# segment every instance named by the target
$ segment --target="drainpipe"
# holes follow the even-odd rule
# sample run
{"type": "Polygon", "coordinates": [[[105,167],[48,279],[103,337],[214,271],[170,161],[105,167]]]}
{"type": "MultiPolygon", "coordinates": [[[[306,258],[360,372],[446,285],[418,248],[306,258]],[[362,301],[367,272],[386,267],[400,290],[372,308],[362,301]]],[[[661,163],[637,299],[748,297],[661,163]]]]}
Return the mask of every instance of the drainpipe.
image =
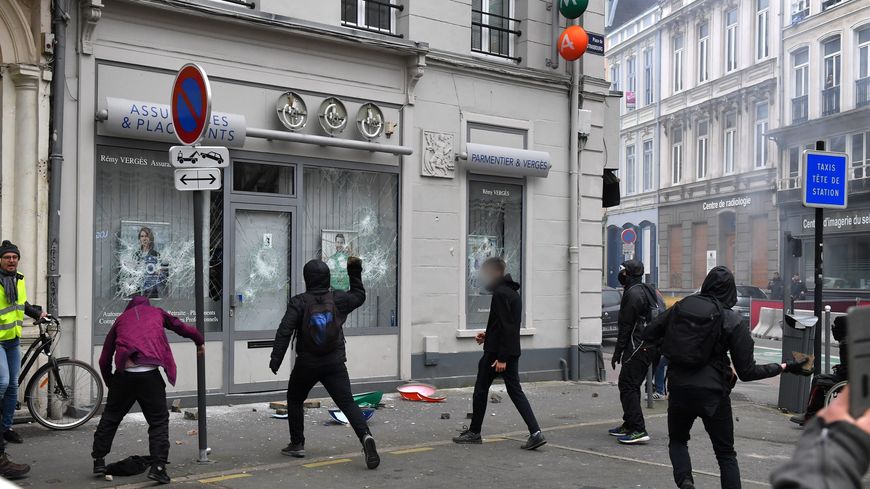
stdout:
{"type": "Polygon", "coordinates": [[[570,198],[569,228],[570,240],[569,248],[570,302],[569,336],[571,352],[570,356],[571,380],[579,380],[579,368],[580,310],[579,301],[580,297],[579,242],[579,145],[578,137],[579,129],[579,100],[581,67],[580,60],[571,62],[571,84],[569,109],[570,113],[569,150],[570,198]]]}
{"type": "Polygon", "coordinates": [[[61,176],[63,160],[63,133],[65,89],[66,85],[65,70],[66,39],[68,16],[63,10],[60,1],[54,0],[52,10],[52,22],[55,39],[54,58],[52,64],[51,97],[50,101],[51,107],[49,153],[48,235],[47,292],[47,312],[55,317],[58,313],[59,247],[59,237],[61,194],[61,176]]]}

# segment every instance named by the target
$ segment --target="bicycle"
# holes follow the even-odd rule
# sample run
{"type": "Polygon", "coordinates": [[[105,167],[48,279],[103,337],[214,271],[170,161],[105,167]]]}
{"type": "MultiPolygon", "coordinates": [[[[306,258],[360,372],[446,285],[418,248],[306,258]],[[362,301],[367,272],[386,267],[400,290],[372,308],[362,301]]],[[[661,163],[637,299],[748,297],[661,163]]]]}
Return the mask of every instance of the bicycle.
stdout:
{"type": "Polygon", "coordinates": [[[56,318],[48,316],[34,322],[39,328],[39,337],[28,349],[22,359],[22,368],[19,378],[20,386],[41,355],[47,358],[47,362],[38,368],[27,384],[25,391],[25,401],[29,412],[38,423],[52,430],[68,430],[81,426],[92,418],[97,412],[102,404],[104,387],[100,376],[96,370],[87,363],[65,357],[60,358],[54,357],[54,349],[59,342],[59,336],[61,332],[60,321],[56,318]]]}
{"type": "Polygon", "coordinates": [[[846,380],[833,385],[825,396],[825,400],[824,405],[826,406],[830,405],[848,385],[848,381],[846,380]]]}

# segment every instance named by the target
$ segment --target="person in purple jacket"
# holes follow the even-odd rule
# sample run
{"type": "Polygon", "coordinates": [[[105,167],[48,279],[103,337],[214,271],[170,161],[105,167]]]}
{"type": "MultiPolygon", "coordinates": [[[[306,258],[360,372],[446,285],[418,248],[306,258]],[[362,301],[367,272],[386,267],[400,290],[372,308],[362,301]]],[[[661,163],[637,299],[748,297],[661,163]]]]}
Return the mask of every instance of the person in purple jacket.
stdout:
{"type": "Polygon", "coordinates": [[[169,415],[166,399],[165,384],[157,367],[163,368],[170,383],[176,385],[176,366],[165,330],[169,329],[181,336],[193,340],[197,346],[197,355],[204,354],[204,338],[200,332],[162,309],[152,306],[145,296],[133,296],[125,310],[116,320],[105,339],[99,363],[102,376],[109,389],[107,403],[94,436],[92,455],[94,462],[93,472],[99,476],[106,473],[105,456],[110,452],[113,440],[119,425],[134,403],[138,402],[148,424],[150,454],[153,462],[147,478],[166,485],[171,482],[166,470],[170,445],[168,433],[169,415]],[[115,367],[114,374],[112,368],[113,355],[115,367]]]}

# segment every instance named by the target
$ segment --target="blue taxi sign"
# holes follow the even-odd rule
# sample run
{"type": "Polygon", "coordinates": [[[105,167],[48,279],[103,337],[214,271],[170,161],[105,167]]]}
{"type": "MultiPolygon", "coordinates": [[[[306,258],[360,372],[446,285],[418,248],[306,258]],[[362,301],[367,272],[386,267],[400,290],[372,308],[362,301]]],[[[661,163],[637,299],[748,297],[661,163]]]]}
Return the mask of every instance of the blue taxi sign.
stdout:
{"type": "Polygon", "coordinates": [[[847,207],[847,194],[849,159],[847,154],[843,153],[812,150],[804,150],[802,159],[803,173],[803,203],[804,207],[843,209],[847,207]]]}

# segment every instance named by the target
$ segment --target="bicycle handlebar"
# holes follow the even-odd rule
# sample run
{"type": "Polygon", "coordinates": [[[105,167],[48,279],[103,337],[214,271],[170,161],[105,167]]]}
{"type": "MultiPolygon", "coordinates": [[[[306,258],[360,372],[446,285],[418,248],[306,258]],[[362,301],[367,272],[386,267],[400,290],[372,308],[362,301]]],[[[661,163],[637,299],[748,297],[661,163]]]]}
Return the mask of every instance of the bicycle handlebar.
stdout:
{"type": "Polygon", "coordinates": [[[36,325],[41,325],[48,324],[52,323],[59,326],[60,322],[56,317],[49,315],[45,316],[45,317],[35,320],[33,324],[36,325]]]}

